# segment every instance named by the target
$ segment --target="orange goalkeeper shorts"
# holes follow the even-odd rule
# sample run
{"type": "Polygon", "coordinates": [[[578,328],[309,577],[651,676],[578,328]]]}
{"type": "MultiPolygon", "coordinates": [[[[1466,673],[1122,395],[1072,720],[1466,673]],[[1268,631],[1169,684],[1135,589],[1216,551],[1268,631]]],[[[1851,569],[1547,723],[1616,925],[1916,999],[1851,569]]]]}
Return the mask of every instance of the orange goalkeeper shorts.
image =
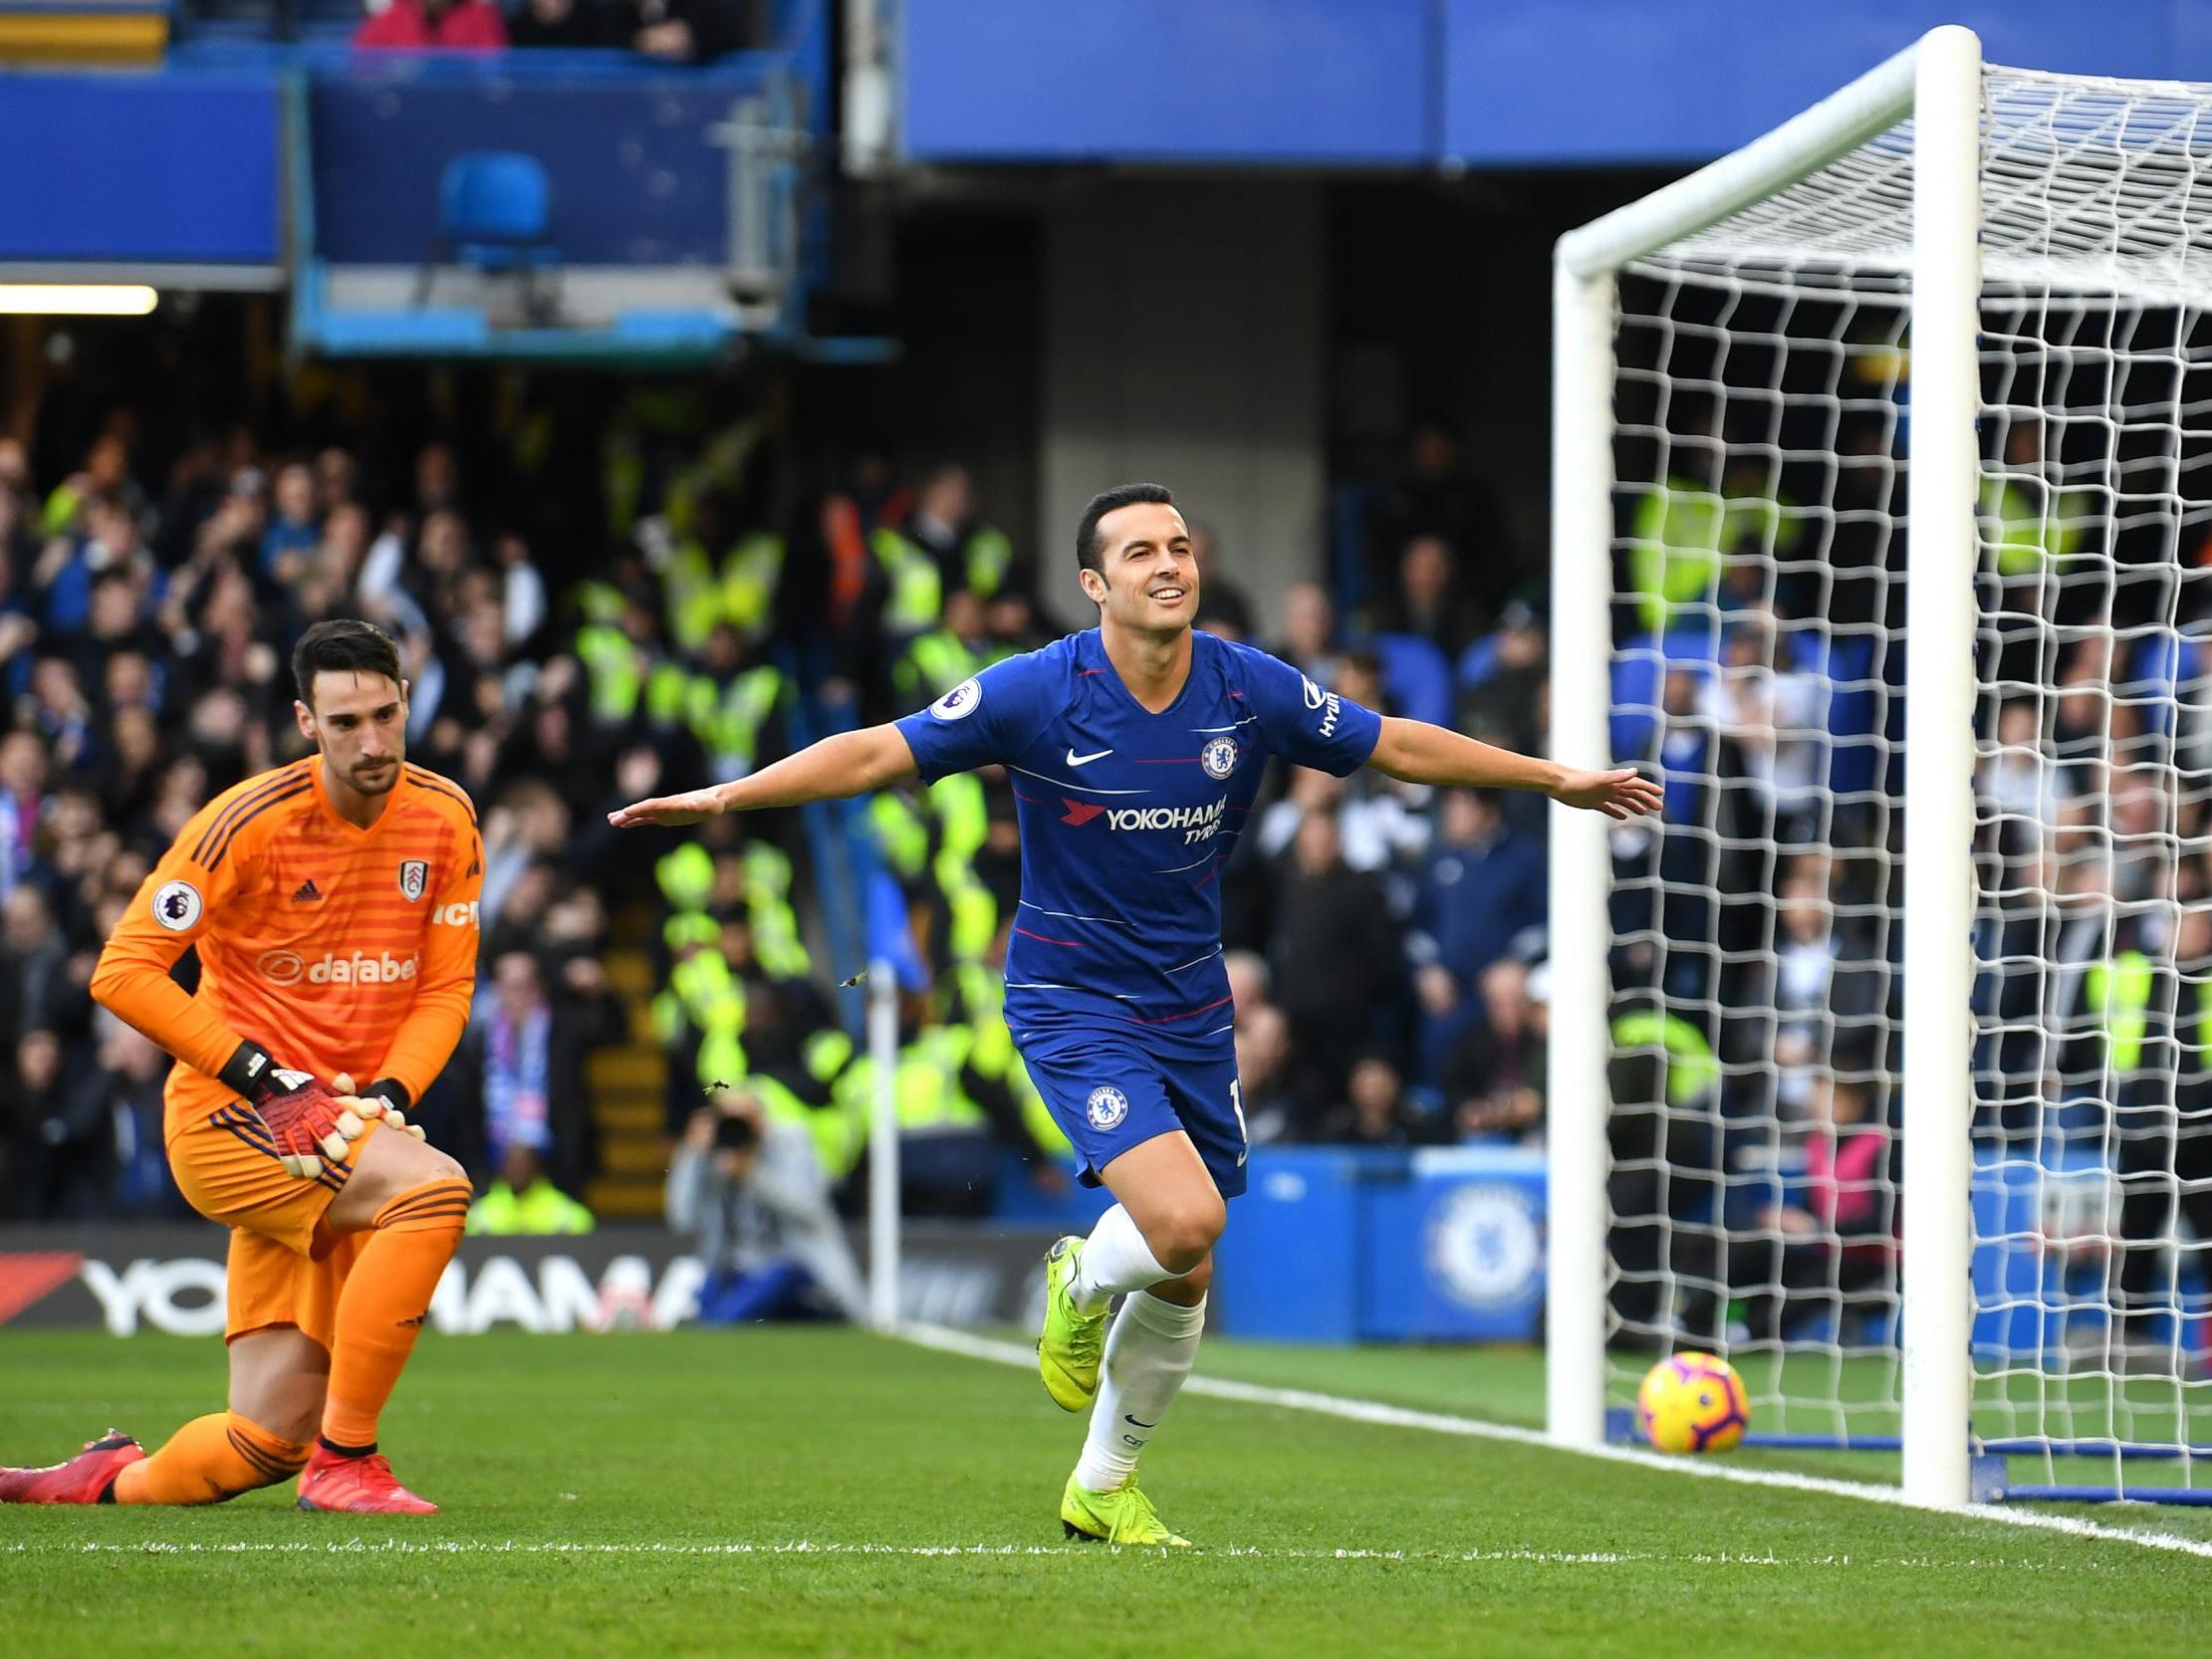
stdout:
{"type": "Polygon", "coordinates": [[[337,1304],[348,1275],[370,1234],[366,1230],[332,1237],[327,1253],[317,1258],[303,1257],[260,1233],[238,1227],[231,1232],[227,1271],[226,1342],[266,1329],[291,1325],[329,1351],[333,1346],[337,1304]]]}
{"type": "MultiPolygon", "coordinates": [[[[323,1218],[351,1175],[349,1163],[324,1159],[322,1174],[308,1181],[286,1171],[257,1117],[234,1103],[179,1129],[166,1145],[172,1174],[181,1192],[199,1214],[233,1229],[228,1259],[226,1340],[266,1328],[291,1324],[327,1348],[331,1343],[338,1293],[367,1233],[333,1235],[323,1218]]],[[[349,1151],[356,1158],[380,1125],[371,1120],[349,1151]]]]}

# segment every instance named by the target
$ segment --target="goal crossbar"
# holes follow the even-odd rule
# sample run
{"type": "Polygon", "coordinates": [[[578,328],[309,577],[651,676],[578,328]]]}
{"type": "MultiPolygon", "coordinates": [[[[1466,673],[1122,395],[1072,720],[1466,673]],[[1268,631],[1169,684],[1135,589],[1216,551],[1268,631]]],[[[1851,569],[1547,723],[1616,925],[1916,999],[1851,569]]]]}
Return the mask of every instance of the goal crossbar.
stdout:
{"type": "Polygon", "coordinates": [[[1980,42],[1970,31],[1956,25],[1941,27],[1763,136],[1675,182],[1563,236],[1556,247],[1559,268],[1580,280],[1608,274],[1662,247],[1714,225],[1771,193],[1777,186],[1819,170],[1893,127],[1913,112],[1917,65],[1929,49],[1969,50],[1979,63],[1980,42]]]}

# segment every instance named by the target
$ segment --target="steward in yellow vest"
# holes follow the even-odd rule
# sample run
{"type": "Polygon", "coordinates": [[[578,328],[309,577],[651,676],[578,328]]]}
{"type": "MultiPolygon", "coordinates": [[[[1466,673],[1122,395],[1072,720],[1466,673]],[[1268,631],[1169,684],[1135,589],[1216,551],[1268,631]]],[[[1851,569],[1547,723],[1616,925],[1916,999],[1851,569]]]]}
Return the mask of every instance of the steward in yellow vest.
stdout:
{"type": "Polygon", "coordinates": [[[2086,971],[2077,1007],[2076,1038],[2061,1058],[2067,1094],[2101,1096],[2110,1113],[2101,1135],[2119,1191],[2120,1308],[2114,1325],[2122,1368],[2168,1376],[2201,1373],[2206,1358],[2191,1355],[2186,1337],[2175,1343],[2177,1231],[2184,1218],[2198,1245],[2212,1240],[2212,910],[2200,900],[2179,909],[2170,956],[2144,951],[2145,938],[2121,933],[2123,947],[2086,971]]]}
{"type": "Polygon", "coordinates": [[[511,1146],[497,1178],[470,1207],[465,1230],[472,1234],[528,1236],[589,1234],[597,1224],[589,1209],[558,1189],[546,1176],[540,1155],[526,1145],[511,1146]]]}

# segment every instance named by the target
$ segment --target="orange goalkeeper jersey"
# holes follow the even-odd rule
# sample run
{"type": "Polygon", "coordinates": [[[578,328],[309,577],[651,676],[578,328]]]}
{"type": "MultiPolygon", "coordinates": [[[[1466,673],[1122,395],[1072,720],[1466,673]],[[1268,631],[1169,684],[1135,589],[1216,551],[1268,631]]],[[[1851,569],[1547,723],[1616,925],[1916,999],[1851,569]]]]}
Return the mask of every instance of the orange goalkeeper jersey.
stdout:
{"type": "Polygon", "coordinates": [[[168,1137],[231,1098],[214,1076],[245,1039],[262,1047],[278,1064],[326,1078],[347,1071],[358,1084],[394,1077],[417,1099],[443,1066],[465,1027],[475,984],[483,855],[474,813],[461,788],[427,769],[405,764],[374,825],[363,830],[342,818],[328,800],[319,754],[253,778],[219,795],[193,817],[144,882],[101,956],[92,987],[95,998],[178,1060],[165,1088],[168,1137]],[[201,968],[199,991],[188,996],[168,974],[185,949],[197,945],[201,968]]]}

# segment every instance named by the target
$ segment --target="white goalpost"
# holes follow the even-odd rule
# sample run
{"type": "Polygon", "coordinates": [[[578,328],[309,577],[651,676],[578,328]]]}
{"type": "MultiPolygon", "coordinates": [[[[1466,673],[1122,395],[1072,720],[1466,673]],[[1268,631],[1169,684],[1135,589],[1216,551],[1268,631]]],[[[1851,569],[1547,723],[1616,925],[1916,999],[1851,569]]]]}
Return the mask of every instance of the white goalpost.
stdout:
{"type": "Polygon", "coordinates": [[[1561,239],[1554,273],[1553,750],[1649,766],[1668,782],[1664,820],[1647,829],[1553,813],[1548,1429],[1572,1446],[1603,1440],[1644,1366],[1671,1348],[1719,1348],[1753,1388],[1755,1442],[1901,1451],[1905,1496],[1933,1507],[1993,1499],[2212,1501],[2212,1394],[2203,1335],[2212,1313],[2212,87],[2062,76],[1984,66],[1976,35],[1946,27],[1740,151],[1561,239]]]}

